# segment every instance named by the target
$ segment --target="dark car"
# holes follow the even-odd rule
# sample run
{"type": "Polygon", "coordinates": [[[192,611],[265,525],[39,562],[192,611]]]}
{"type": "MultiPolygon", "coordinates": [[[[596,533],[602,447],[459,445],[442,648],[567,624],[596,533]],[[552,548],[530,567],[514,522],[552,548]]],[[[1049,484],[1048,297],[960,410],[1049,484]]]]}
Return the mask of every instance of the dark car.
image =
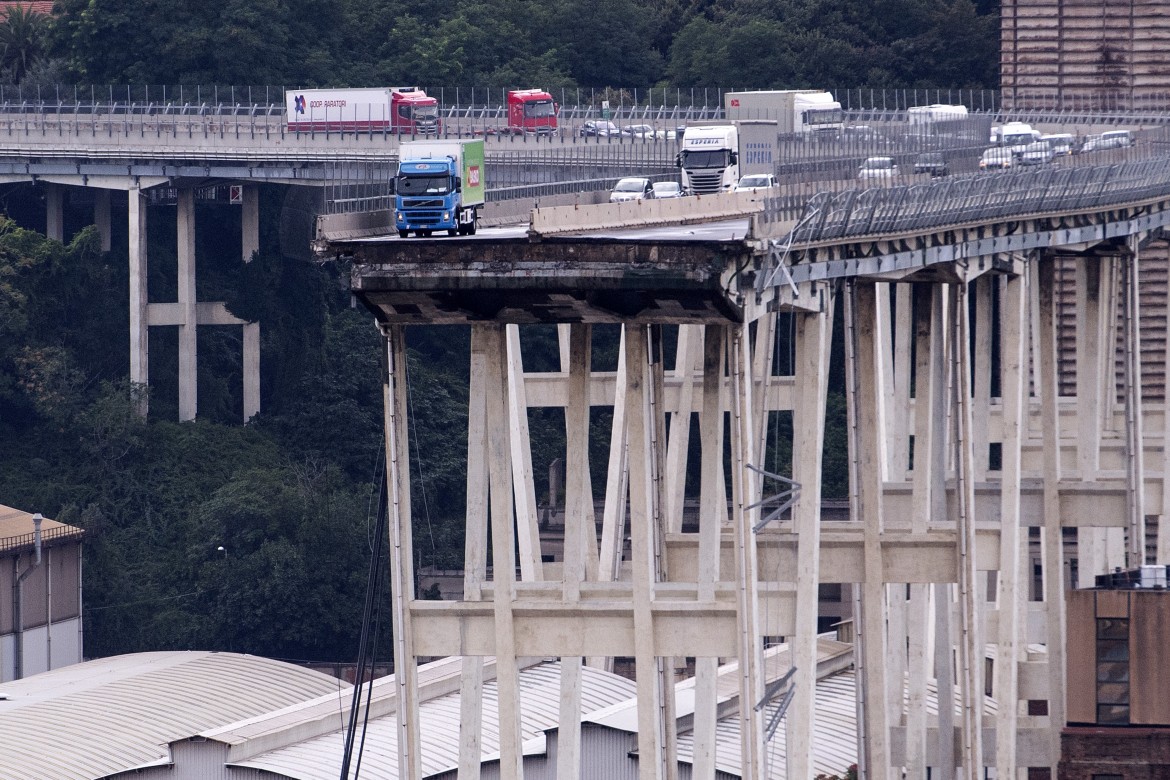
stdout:
{"type": "Polygon", "coordinates": [[[949,167],[943,155],[939,153],[925,153],[918,155],[913,166],[913,173],[918,174],[929,174],[933,177],[949,176],[949,167]]]}
{"type": "Polygon", "coordinates": [[[583,137],[593,136],[598,137],[620,136],[621,132],[618,126],[614,123],[608,120],[587,120],[579,129],[579,135],[583,137]]]}

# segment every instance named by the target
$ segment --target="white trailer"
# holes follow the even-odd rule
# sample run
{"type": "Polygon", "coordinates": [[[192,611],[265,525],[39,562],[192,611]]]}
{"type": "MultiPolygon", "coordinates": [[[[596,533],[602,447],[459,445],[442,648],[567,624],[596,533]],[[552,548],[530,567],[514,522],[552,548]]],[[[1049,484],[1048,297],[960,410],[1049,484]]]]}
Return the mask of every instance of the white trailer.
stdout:
{"type": "Polygon", "coordinates": [[[844,125],[843,109],[830,92],[819,90],[804,89],[800,90],[785,90],[734,92],[725,93],[724,106],[727,120],[772,120],[777,122],[781,133],[839,133],[844,125]]]}

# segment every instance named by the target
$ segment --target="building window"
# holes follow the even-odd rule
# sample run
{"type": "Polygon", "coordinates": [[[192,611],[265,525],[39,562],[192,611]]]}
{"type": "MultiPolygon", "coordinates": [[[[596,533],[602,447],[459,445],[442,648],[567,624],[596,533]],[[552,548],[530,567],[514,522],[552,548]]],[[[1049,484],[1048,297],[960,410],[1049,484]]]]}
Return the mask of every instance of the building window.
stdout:
{"type": "Polygon", "coordinates": [[[1129,723],[1129,691],[1130,679],[1129,656],[1129,619],[1109,618],[1097,618],[1096,623],[1096,658],[1097,724],[1124,725],[1129,723]]]}

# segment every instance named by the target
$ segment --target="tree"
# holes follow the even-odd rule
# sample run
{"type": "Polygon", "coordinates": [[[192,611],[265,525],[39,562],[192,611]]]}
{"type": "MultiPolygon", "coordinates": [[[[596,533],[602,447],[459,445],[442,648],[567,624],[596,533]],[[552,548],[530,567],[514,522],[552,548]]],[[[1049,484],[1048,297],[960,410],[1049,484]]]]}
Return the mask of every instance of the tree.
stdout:
{"type": "Polygon", "coordinates": [[[48,44],[48,22],[45,16],[20,5],[8,6],[0,23],[0,67],[9,74],[13,83],[20,84],[28,72],[33,68],[46,56],[48,44]]]}

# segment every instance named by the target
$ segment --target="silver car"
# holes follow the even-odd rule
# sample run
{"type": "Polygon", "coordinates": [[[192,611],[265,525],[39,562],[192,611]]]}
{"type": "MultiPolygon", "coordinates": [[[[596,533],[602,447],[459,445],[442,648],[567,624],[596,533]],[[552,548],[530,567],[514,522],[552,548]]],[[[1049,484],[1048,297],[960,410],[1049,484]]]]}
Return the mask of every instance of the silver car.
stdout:
{"type": "Polygon", "coordinates": [[[650,179],[642,177],[627,177],[619,180],[610,194],[609,201],[613,203],[637,200],[652,199],[656,196],[650,179]]]}
{"type": "Polygon", "coordinates": [[[652,186],[654,199],[679,198],[683,195],[679,182],[667,181],[665,182],[655,182],[652,186]]]}

